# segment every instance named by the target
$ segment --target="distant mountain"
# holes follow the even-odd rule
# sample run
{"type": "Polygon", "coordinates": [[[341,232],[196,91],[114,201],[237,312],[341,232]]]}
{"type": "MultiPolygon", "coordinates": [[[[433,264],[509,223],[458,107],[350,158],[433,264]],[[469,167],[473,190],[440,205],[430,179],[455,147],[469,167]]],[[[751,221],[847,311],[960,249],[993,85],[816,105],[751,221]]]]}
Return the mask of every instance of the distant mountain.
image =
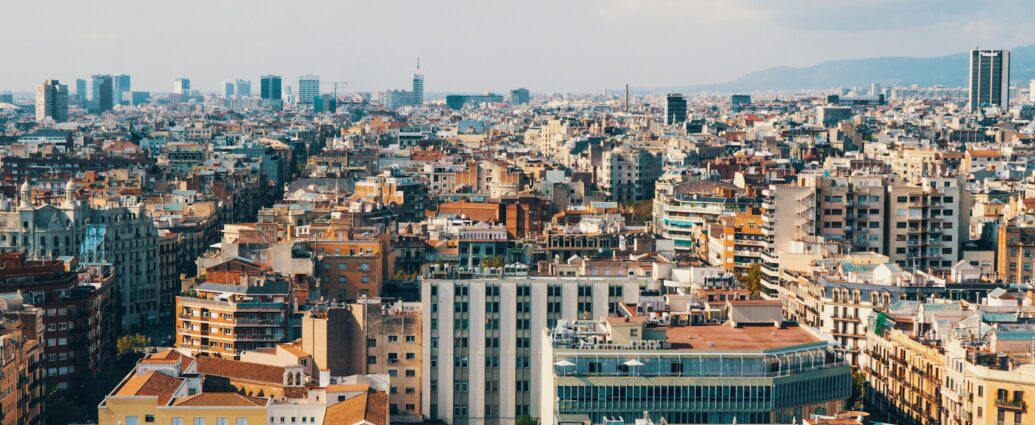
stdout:
{"type": "MultiPolygon", "coordinates": [[[[968,51],[947,56],[926,58],[908,57],[883,57],[863,59],[831,61],[803,68],[777,67],[750,73],[734,80],[722,83],[664,89],[688,92],[745,92],[820,89],[840,87],[867,87],[874,82],[878,82],[884,87],[917,84],[921,86],[940,85],[954,87],[965,87],[968,74],[968,51]]],[[[1016,83],[1035,79],[1035,44],[1011,49],[1011,80],[1016,83]]]]}

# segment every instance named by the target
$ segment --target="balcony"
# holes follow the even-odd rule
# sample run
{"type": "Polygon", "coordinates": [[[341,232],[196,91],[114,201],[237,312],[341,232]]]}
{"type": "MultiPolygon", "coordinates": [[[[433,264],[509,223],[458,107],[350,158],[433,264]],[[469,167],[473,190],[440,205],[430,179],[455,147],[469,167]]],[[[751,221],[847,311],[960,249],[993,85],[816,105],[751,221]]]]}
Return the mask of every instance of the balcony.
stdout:
{"type": "Polygon", "coordinates": [[[1000,399],[996,399],[995,403],[998,408],[1012,410],[1016,410],[1021,411],[1025,410],[1025,404],[1023,400],[1014,400],[1000,399]]]}

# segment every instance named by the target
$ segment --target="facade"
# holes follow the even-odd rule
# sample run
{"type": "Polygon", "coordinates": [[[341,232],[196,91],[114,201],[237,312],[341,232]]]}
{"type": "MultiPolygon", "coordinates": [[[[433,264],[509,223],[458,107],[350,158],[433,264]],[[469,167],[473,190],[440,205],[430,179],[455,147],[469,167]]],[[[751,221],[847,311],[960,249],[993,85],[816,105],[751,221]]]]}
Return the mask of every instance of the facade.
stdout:
{"type": "Polygon", "coordinates": [[[289,319],[296,309],[292,288],[289,282],[270,276],[254,273],[250,270],[230,270],[234,263],[224,263],[220,272],[210,269],[209,274],[221,273],[217,281],[235,283],[198,283],[176,299],[176,346],[188,352],[235,359],[242,351],[269,348],[289,339],[289,319]]]}
{"type": "Polygon", "coordinates": [[[131,76],[123,74],[114,77],[114,104],[127,105],[131,102],[131,76]]]}
{"type": "Polygon", "coordinates": [[[872,329],[867,333],[866,360],[861,366],[867,380],[866,402],[872,412],[900,424],[936,425],[942,422],[941,399],[941,389],[945,376],[945,355],[935,346],[927,345],[911,337],[908,331],[897,329],[872,329]]]}
{"type": "Polygon", "coordinates": [[[77,256],[82,264],[113,265],[116,286],[122,306],[122,327],[128,329],[146,327],[157,323],[160,306],[158,300],[158,233],[152,219],[146,215],[143,205],[135,197],[77,199],[75,186],[71,181],[66,185],[63,198],[36,200],[27,180],[20,188],[17,204],[9,200],[2,202],[7,208],[0,208],[0,252],[23,251],[31,258],[55,258],[63,256],[77,256]]]}
{"type": "Polygon", "coordinates": [[[670,125],[686,122],[688,114],[688,102],[683,94],[673,93],[666,96],[665,111],[665,124],[670,125]]]}
{"type": "Polygon", "coordinates": [[[185,96],[189,96],[191,93],[191,83],[190,79],[186,78],[178,78],[174,80],[173,85],[172,93],[178,95],[185,96]]]}
{"type": "Polygon", "coordinates": [[[251,85],[251,81],[249,80],[238,79],[235,83],[235,93],[238,98],[247,98],[252,96],[251,85]]]}
{"type": "Polygon", "coordinates": [[[87,109],[89,113],[98,114],[112,110],[114,102],[113,96],[114,94],[114,84],[112,75],[93,75],[90,80],[89,85],[91,92],[91,96],[87,103],[87,109]]]}
{"type": "Polygon", "coordinates": [[[821,335],[793,324],[711,325],[671,325],[637,315],[604,320],[563,323],[553,330],[539,362],[546,380],[542,389],[540,406],[544,422],[557,423],[563,418],[582,418],[593,424],[606,424],[612,418],[646,418],[671,424],[790,423],[797,418],[837,413],[851,393],[851,369],[838,354],[836,347],[821,335]]]}
{"type": "Polygon", "coordinates": [[[269,425],[273,424],[318,425],[389,425],[386,383],[371,376],[332,377],[313,369],[309,356],[292,348],[279,347],[275,352],[256,353],[254,363],[208,357],[190,357],[173,350],[156,353],[144,358],[98,405],[98,425],[127,425],[147,423],[181,425],[269,425]]]}
{"type": "Polygon", "coordinates": [[[320,78],[316,75],[303,75],[299,77],[298,103],[303,104],[313,104],[315,99],[320,95],[320,78]]]}
{"type": "Polygon", "coordinates": [[[467,95],[459,94],[447,95],[446,99],[446,103],[451,109],[460,110],[467,106],[478,107],[483,104],[501,103],[504,101],[503,96],[493,93],[487,93],[483,94],[477,94],[467,95]]]}
{"type": "Polygon", "coordinates": [[[1035,236],[1035,225],[1024,221],[1021,216],[998,224],[996,242],[997,242],[995,258],[996,262],[995,271],[998,278],[1008,282],[1031,282],[1035,277],[1035,236]]]}
{"type": "Polygon", "coordinates": [[[0,318],[0,372],[0,386],[3,390],[0,394],[0,425],[40,425],[44,423],[43,408],[46,391],[42,366],[43,356],[42,347],[37,335],[32,333],[35,324],[27,325],[19,320],[0,318]]]}
{"type": "Polygon", "coordinates": [[[972,49],[970,53],[969,76],[969,105],[971,110],[979,110],[984,107],[991,106],[996,106],[1004,110],[1009,110],[1010,57],[1010,50],[992,50],[972,49]]]}
{"type": "Polygon", "coordinates": [[[671,179],[667,175],[657,182],[653,205],[653,224],[655,232],[666,239],[672,240],[675,252],[700,251],[695,235],[707,226],[718,221],[719,217],[725,214],[734,214],[745,213],[761,205],[761,199],[754,197],[750,197],[734,186],[715,182],[682,181],[671,179]]]}
{"type": "Polygon", "coordinates": [[[118,308],[113,297],[114,279],[112,275],[96,275],[86,271],[80,276],[77,263],[71,262],[39,260],[35,261],[26,260],[24,252],[0,253],[0,292],[7,294],[21,294],[22,300],[7,301],[7,313],[13,314],[17,311],[38,309],[42,317],[42,346],[47,385],[60,392],[76,387],[111,363],[115,353],[116,337],[120,328],[118,308]]]}
{"type": "Polygon", "coordinates": [[[513,105],[521,105],[529,103],[530,99],[530,94],[528,89],[524,88],[520,88],[511,90],[510,95],[510,103],[513,105]]]}
{"type": "Polygon", "coordinates": [[[606,194],[608,200],[622,203],[643,201],[653,199],[655,191],[655,184],[663,173],[663,156],[659,153],[653,153],[645,149],[627,146],[621,146],[604,152],[599,173],[599,185],[602,192],[606,194]]]}
{"type": "Polygon", "coordinates": [[[422,358],[422,337],[420,303],[393,302],[372,298],[349,304],[324,304],[306,312],[302,325],[302,349],[312,354],[315,362],[333,375],[371,374],[387,376],[390,382],[389,399],[389,410],[392,422],[406,423],[423,421],[421,406],[422,358]]]}
{"type": "Polygon", "coordinates": [[[429,395],[423,398],[422,412],[427,418],[444,420],[453,424],[510,423],[522,415],[536,416],[542,407],[541,390],[551,377],[542,375],[541,355],[551,342],[541,329],[557,326],[558,321],[606,317],[618,303],[638,303],[644,281],[627,277],[603,278],[497,276],[471,276],[467,278],[434,278],[441,273],[428,270],[421,285],[423,345],[422,393],[429,395]]]}
{"type": "Polygon", "coordinates": [[[886,239],[888,247],[886,255],[902,268],[946,272],[962,258],[962,244],[968,237],[968,214],[963,214],[964,197],[968,194],[961,179],[954,177],[929,177],[919,179],[916,184],[902,181],[890,181],[888,189],[888,203],[886,209],[888,222],[886,239]]]}
{"type": "Polygon", "coordinates": [[[37,86],[36,93],[36,122],[42,122],[49,118],[56,122],[64,122],[68,120],[68,89],[67,85],[60,84],[59,80],[47,80],[37,86]]]}
{"type": "Polygon", "coordinates": [[[281,77],[276,75],[266,75],[261,77],[261,90],[260,95],[262,99],[267,100],[279,101],[282,97],[282,84],[281,77]]]}

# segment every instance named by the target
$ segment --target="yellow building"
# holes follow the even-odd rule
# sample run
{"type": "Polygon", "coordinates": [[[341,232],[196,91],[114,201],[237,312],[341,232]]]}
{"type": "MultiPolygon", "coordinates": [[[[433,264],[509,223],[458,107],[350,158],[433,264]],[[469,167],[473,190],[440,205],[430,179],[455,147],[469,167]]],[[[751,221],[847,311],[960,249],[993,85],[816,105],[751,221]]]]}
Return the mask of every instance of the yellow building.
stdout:
{"type": "Polygon", "coordinates": [[[304,372],[306,368],[293,366],[287,367],[203,357],[194,358],[169,350],[143,358],[98,406],[98,425],[304,425],[341,424],[388,425],[388,395],[384,388],[374,388],[374,381],[364,382],[363,377],[347,377],[348,383],[333,382],[329,376],[312,376],[304,372]]]}
{"type": "Polygon", "coordinates": [[[944,377],[944,357],[937,347],[927,345],[912,338],[909,332],[899,329],[886,329],[879,333],[867,332],[864,361],[861,368],[867,381],[866,402],[869,412],[886,422],[928,425],[939,424],[941,420],[940,403],[941,384],[944,377]]]}
{"type": "Polygon", "coordinates": [[[945,353],[947,364],[945,386],[942,390],[942,404],[946,413],[941,425],[1014,424],[1035,424],[1035,414],[1030,410],[1035,404],[1035,367],[1031,358],[1032,335],[1030,331],[1004,332],[998,331],[993,333],[990,344],[980,349],[963,346],[959,340],[951,340],[946,344],[945,353]]]}

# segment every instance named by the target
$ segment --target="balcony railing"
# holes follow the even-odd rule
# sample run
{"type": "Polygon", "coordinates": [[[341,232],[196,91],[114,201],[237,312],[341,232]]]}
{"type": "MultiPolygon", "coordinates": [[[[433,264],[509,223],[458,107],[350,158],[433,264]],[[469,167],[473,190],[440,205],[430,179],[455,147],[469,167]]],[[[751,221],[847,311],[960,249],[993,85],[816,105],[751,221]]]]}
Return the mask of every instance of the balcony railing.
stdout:
{"type": "Polygon", "coordinates": [[[1025,405],[1023,400],[996,399],[995,403],[997,407],[1005,409],[1016,410],[1025,410],[1025,405]]]}

